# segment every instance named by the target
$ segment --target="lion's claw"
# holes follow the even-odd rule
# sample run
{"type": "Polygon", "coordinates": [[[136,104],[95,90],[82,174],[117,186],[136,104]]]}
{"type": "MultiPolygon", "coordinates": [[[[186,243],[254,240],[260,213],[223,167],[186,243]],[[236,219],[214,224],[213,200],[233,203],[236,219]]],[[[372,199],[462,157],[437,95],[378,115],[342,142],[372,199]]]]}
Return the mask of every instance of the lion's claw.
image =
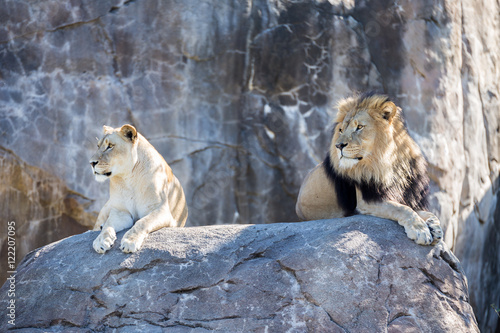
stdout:
{"type": "Polygon", "coordinates": [[[432,245],[434,245],[443,239],[443,231],[440,225],[440,223],[437,217],[433,216],[425,221],[433,237],[432,245]]]}
{"type": "Polygon", "coordinates": [[[427,225],[424,221],[420,219],[416,221],[413,221],[406,226],[405,227],[405,231],[408,237],[413,240],[418,244],[423,245],[429,245],[433,242],[433,237],[427,225]]]}

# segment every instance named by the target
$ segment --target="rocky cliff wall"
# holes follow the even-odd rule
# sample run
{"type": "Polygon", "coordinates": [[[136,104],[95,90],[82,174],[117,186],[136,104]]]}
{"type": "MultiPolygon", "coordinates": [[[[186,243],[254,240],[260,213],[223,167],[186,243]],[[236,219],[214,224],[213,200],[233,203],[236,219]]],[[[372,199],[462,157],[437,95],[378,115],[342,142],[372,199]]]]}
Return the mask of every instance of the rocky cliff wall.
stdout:
{"type": "MultiPolygon", "coordinates": [[[[407,238],[402,227],[393,221],[363,216],[355,216],[351,218],[308,222],[245,226],[233,225],[161,230],[150,235],[139,252],[125,255],[116,246],[103,256],[94,252],[91,243],[98,233],[90,232],[68,238],[30,253],[19,267],[14,284],[16,288],[15,327],[28,332],[79,332],[117,330],[121,332],[209,332],[409,332],[413,331],[463,333],[479,332],[468,298],[467,282],[460,264],[444,243],[431,247],[419,246],[407,238]]],[[[8,318],[8,291],[11,280],[0,289],[0,318],[8,318]]],[[[0,331],[11,328],[6,320],[1,320],[0,331]]]]}
{"type": "MultiPolygon", "coordinates": [[[[19,243],[31,238],[36,230],[48,230],[41,238],[48,243],[79,229],[74,223],[88,224],[105,202],[109,192],[106,185],[94,183],[88,163],[103,124],[116,126],[132,122],[166,158],[185,188],[190,214],[188,225],[231,223],[259,223],[296,220],[294,205],[300,183],[308,170],[325,157],[334,110],[330,105],[353,90],[374,89],[388,93],[403,108],[410,132],[429,160],[432,183],[431,207],[445,225],[445,241],[461,260],[470,283],[472,302],[482,329],[494,330],[498,319],[490,304],[500,304],[500,246],[500,207],[498,199],[500,159],[500,49],[500,9],[497,1],[458,1],[284,1],[274,0],[230,1],[92,0],[31,2],[20,0],[0,0],[0,142],[3,166],[18,163],[41,179],[26,187],[16,187],[22,180],[15,167],[2,168],[1,202],[13,204],[0,212],[2,223],[13,220],[18,224],[19,243]],[[51,202],[40,203],[39,192],[51,202]]],[[[30,240],[18,251],[19,260],[28,249],[41,245],[41,240],[30,240]]],[[[5,237],[1,238],[2,264],[6,262],[5,237]]]]}

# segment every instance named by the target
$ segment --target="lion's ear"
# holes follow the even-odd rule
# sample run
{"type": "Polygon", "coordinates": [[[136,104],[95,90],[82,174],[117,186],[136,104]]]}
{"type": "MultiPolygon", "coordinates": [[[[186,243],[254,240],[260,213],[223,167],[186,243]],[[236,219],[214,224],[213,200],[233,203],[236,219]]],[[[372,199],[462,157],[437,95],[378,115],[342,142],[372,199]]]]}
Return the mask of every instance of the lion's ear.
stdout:
{"type": "Polygon", "coordinates": [[[374,118],[377,117],[381,118],[391,123],[395,115],[397,114],[398,108],[392,101],[387,101],[378,108],[369,110],[369,114],[370,112],[374,118]]]}
{"type": "Polygon", "coordinates": [[[112,127],[104,125],[103,127],[103,131],[104,135],[112,133],[114,129],[112,127]]]}
{"type": "Polygon", "coordinates": [[[387,120],[391,123],[393,119],[397,112],[397,108],[395,104],[391,101],[387,101],[383,106],[383,115],[382,113],[383,118],[387,120]]]}
{"type": "Polygon", "coordinates": [[[120,134],[125,138],[129,140],[134,144],[137,139],[137,130],[131,125],[125,124],[127,125],[123,125],[120,130],[120,134]]]}

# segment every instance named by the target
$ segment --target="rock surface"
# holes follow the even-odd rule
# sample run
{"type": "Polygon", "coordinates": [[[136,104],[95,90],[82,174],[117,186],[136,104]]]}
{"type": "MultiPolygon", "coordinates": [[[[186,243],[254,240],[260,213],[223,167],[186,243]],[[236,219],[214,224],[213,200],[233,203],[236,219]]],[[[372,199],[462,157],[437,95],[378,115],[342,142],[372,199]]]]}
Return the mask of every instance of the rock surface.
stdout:
{"type": "MultiPolygon", "coordinates": [[[[441,218],[445,228],[445,241],[461,260],[470,283],[472,304],[483,332],[494,332],[499,318],[489,304],[500,306],[500,208],[499,191],[500,149],[500,4],[494,0],[433,1],[271,0],[234,1],[91,0],[59,1],[0,0],[0,147],[3,147],[1,177],[10,181],[0,183],[0,202],[10,208],[0,210],[0,221],[17,221],[18,260],[41,244],[81,230],[74,222],[87,226],[108,198],[107,185],[94,183],[88,163],[103,124],[117,126],[132,122],[166,158],[183,185],[190,210],[189,226],[228,223],[259,223],[296,220],[294,205],[299,186],[308,170],[325,157],[334,111],[330,105],[354,89],[375,89],[388,93],[403,108],[410,132],[428,157],[432,182],[431,210],[441,218]],[[25,181],[23,177],[33,177],[33,186],[17,186],[25,181]],[[32,174],[19,173],[18,163],[32,174]]],[[[0,230],[0,264],[7,262],[5,232],[0,230]]]]}
{"type": "MultiPolygon", "coordinates": [[[[70,329],[74,332],[119,328],[121,332],[135,331],[160,332],[162,328],[170,328],[169,332],[203,332],[211,330],[226,332],[302,332],[306,331],[329,332],[479,332],[468,298],[467,282],[460,263],[443,242],[433,247],[419,246],[407,238],[402,228],[393,221],[363,216],[354,216],[349,218],[298,223],[218,226],[176,229],[163,229],[150,235],[140,252],[128,255],[114,248],[102,256],[92,250],[91,244],[98,232],[90,232],[67,238],[30,253],[19,267],[16,279],[16,326],[20,332],[55,332],[70,329]]],[[[6,283],[0,290],[0,315],[4,319],[8,299],[6,283]]],[[[7,329],[6,320],[1,320],[0,331],[7,329]]]]}

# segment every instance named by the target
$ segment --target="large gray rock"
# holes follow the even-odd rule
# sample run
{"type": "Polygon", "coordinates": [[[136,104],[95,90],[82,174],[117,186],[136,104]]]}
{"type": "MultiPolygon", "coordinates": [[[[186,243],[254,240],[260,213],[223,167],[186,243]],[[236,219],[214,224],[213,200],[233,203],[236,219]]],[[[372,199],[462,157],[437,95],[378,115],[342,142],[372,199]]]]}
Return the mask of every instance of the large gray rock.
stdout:
{"type": "MultiPolygon", "coordinates": [[[[145,0],[48,0],[44,1],[0,0],[0,140],[2,169],[0,197],[0,221],[17,221],[19,261],[29,250],[83,229],[75,224],[89,225],[108,197],[107,185],[94,183],[88,163],[103,124],[117,126],[131,122],[145,135],[171,165],[184,187],[190,211],[189,225],[295,221],[294,205],[300,184],[308,170],[325,157],[334,111],[330,105],[353,90],[377,89],[389,93],[404,110],[410,133],[420,145],[429,161],[432,184],[431,207],[444,224],[445,241],[462,262],[471,286],[471,300],[483,332],[494,332],[499,319],[490,304],[500,305],[500,205],[499,194],[500,154],[500,4],[494,0],[433,1],[359,0],[264,0],[242,1],[231,0],[183,1],[145,0]]],[[[8,260],[3,229],[0,233],[0,262],[8,260]]],[[[0,281],[6,279],[2,269],[0,281]]]]}
{"type": "MultiPolygon", "coordinates": [[[[226,332],[459,332],[479,332],[468,298],[467,281],[459,262],[443,242],[434,247],[419,246],[407,238],[402,228],[393,221],[364,216],[354,216],[349,218],[298,223],[285,223],[266,225],[234,225],[161,230],[150,235],[139,252],[129,255],[114,248],[104,255],[94,253],[91,244],[98,232],[89,232],[61,240],[30,253],[19,267],[15,282],[15,323],[20,332],[55,332],[70,329],[74,332],[119,328],[120,332],[161,332],[163,328],[170,328],[169,332],[203,332],[211,330],[226,332]]],[[[0,290],[0,331],[7,329],[6,315],[8,282],[0,290]]]]}

